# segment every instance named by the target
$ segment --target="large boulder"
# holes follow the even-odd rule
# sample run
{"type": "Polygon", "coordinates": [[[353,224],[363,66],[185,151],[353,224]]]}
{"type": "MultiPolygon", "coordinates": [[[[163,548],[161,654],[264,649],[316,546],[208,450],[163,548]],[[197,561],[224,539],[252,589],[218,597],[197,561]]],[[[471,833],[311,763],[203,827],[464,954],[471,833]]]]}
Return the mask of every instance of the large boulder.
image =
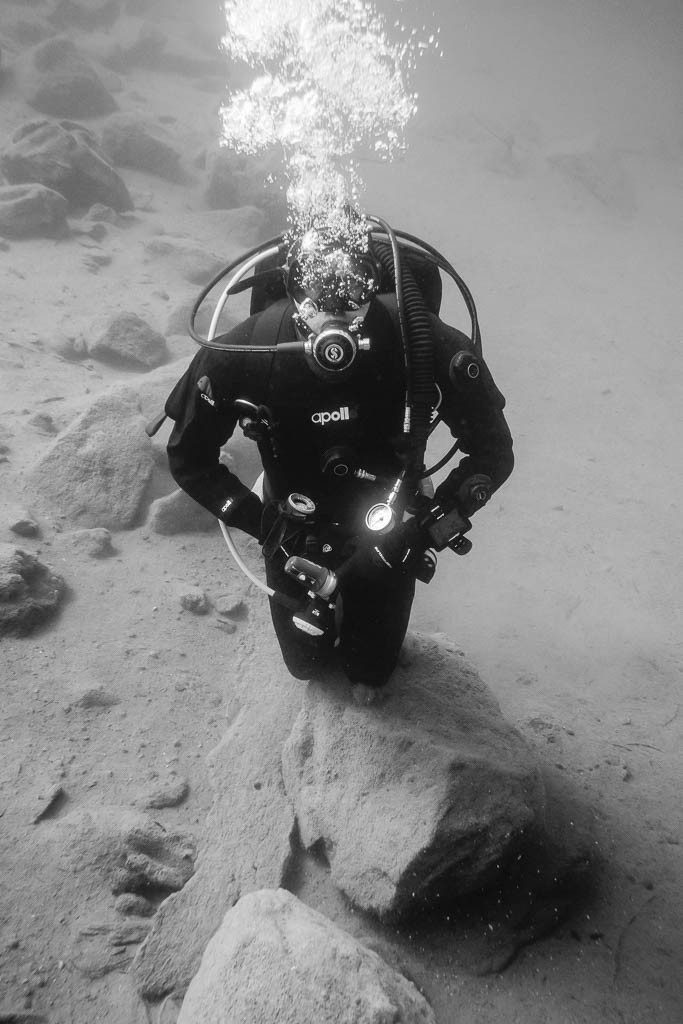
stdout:
{"type": "Polygon", "coordinates": [[[180,153],[175,147],[169,134],[161,124],[152,118],[135,113],[118,113],[111,116],[104,125],[102,131],[102,146],[110,160],[116,165],[125,166],[155,174],[172,181],[181,181],[185,178],[180,163],[180,153]]]}
{"type": "Polygon", "coordinates": [[[68,208],[67,200],[59,193],[40,184],[33,183],[20,185],[0,186],[0,236],[11,237],[58,237],[69,233],[66,218],[68,208]]]}
{"type": "Polygon", "coordinates": [[[58,0],[48,16],[49,20],[58,28],[80,28],[88,30],[100,28],[107,28],[114,24],[120,14],[121,0],[58,0]]]}
{"type": "Polygon", "coordinates": [[[218,526],[216,518],[182,490],[177,489],[172,492],[157,499],[151,504],[148,523],[153,532],[168,536],[191,532],[206,532],[212,530],[217,530],[218,526]]]}
{"type": "Polygon", "coordinates": [[[286,890],[261,890],[245,896],[226,914],[222,924],[205,951],[199,971],[191,983],[178,1017],[178,1024],[298,1024],[380,1024],[399,1021],[403,1024],[437,1024],[433,1011],[414,985],[380,958],[318,912],[311,909],[286,890]]]}
{"type": "Polygon", "coordinates": [[[115,40],[109,35],[101,37],[99,47],[95,41],[95,49],[101,63],[115,71],[123,73],[129,71],[132,66],[148,67],[157,67],[166,48],[168,40],[167,36],[156,24],[129,16],[117,29],[115,40]]]}
{"type": "Polygon", "coordinates": [[[10,544],[0,543],[0,637],[8,634],[25,635],[44,623],[56,613],[65,591],[64,580],[44,565],[33,555],[10,544]]]}
{"type": "Polygon", "coordinates": [[[57,437],[28,475],[26,488],[35,505],[52,515],[59,514],[68,525],[82,527],[102,527],[113,531],[134,526],[139,520],[144,497],[154,466],[152,443],[145,433],[135,390],[125,386],[117,386],[100,394],[87,409],[57,437]]]}
{"type": "Polygon", "coordinates": [[[169,358],[165,338],[138,315],[130,312],[121,312],[95,325],[88,336],[81,339],[76,347],[84,346],[88,354],[103,361],[139,369],[148,369],[159,366],[169,358]]]}
{"type": "MultiPolygon", "coordinates": [[[[269,238],[269,229],[267,220],[263,210],[253,206],[243,206],[232,209],[218,210],[183,211],[178,210],[174,220],[173,231],[178,234],[182,233],[219,255],[227,263],[235,259],[244,252],[269,238]]],[[[284,216],[279,228],[284,229],[286,222],[284,216]]]]}
{"type": "Polygon", "coordinates": [[[93,133],[83,126],[69,121],[56,122],[40,120],[26,123],[14,133],[10,145],[0,154],[0,166],[7,180],[12,183],[37,182],[60,193],[74,206],[80,207],[100,203],[118,211],[131,210],[133,204],[125,183],[105,158],[93,133]]]}
{"type": "Polygon", "coordinates": [[[118,107],[115,100],[92,65],[80,52],[72,40],[65,36],[59,36],[45,41],[28,52],[17,65],[17,77],[22,95],[33,108],[45,114],[56,117],[82,118],[102,116],[112,112],[118,107]]]}
{"type": "Polygon", "coordinates": [[[251,205],[263,210],[269,225],[278,225],[286,223],[286,201],[282,188],[270,183],[270,176],[281,171],[281,165],[275,155],[255,156],[239,153],[226,147],[210,150],[206,157],[203,187],[203,198],[206,206],[212,209],[230,209],[251,205]]]}
{"type": "Polygon", "coordinates": [[[322,846],[329,860],[332,880],[354,904],[387,919],[404,916],[432,897],[438,888],[442,899],[473,892],[495,881],[502,866],[544,807],[543,787],[531,754],[520,735],[502,717],[498,704],[477,675],[453,649],[421,636],[419,643],[419,674],[396,672],[389,701],[373,709],[354,706],[345,687],[334,688],[329,681],[309,685],[301,711],[283,751],[283,779],[296,813],[302,842],[307,847],[322,846]]]}
{"type": "Polygon", "coordinates": [[[184,239],[165,237],[156,237],[144,242],[145,253],[156,263],[162,261],[190,283],[198,285],[207,284],[225,264],[225,260],[219,258],[205,247],[193,243],[184,239]]]}

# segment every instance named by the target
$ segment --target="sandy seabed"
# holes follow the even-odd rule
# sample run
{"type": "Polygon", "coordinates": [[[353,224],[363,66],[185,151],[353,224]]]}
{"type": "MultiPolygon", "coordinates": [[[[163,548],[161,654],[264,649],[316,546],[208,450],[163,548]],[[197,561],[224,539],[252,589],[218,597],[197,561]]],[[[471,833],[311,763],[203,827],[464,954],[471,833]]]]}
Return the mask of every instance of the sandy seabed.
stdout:
{"type": "MultiPolygon", "coordinates": [[[[405,159],[387,167],[366,163],[367,208],[438,246],[462,273],[477,298],[487,359],[507,400],[518,465],[512,478],[476,522],[468,559],[442,558],[437,579],[418,593],[412,626],[452,637],[484,676],[508,717],[546,760],[565,774],[590,812],[604,870],[595,896],[555,932],[525,949],[504,972],[481,977],[415,946],[411,970],[444,1024],[459,1020],[480,1024],[676,1024],[683,1016],[681,945],[681,548],[680,277],[682,228],[680,109],[683,21],[674,0],[606,5],[463,0],[454,10],[438,3],[445,58],[419,68],[420,107],[405,159]]],[[[199,583],[214,595],[240,591],[218,534],[159,537],[143,525],[114,535],[115,557],[97,561],[65,548],[54,523],[44,522],[42,539],[20,542],[65,576],[72,593],[57,621],[30,638],[1,641],[0,810],[3,904],[0,938],[0,1006],[60,1022],[142,1022],[149,1015],[121,973],[89,980],[64,957],[65,938],[95,882],[90,875],[71,878],[33,818],[38,795],[58,782],[72,807],[123,805],[170,773],[191,780],[186,802],[159,812],[165,825],[201,835],[211,798],[204,756],[223,736],[243,640],[179,609],[174,582],[199,583]],[[119,702],[104,714],[75,712],[74,702],[91,688],[115,694],[119,702]]],[[[0,333],[0,540],[14,542],[8,524],[25,512],[22,479],[51,441],[43,413],[61,430],[94,394],[132,375],[91,359],[67,362],[51,347],[54,337],[86,330],[95,314],[130,308],[156,325],[195,290],[143,246],[200,204],[199,171],[184,185],[122,168],[136,206],[134,222],[100,243],[112,261],[94,273],[87,238],[12,241],[0,255],[2,326],[0,333]]],[[[219,96],[187,77],[131,68],[116,99],[120,106],[172,118],[188,164],[216,133],[219,96]]],[[[35,114],[6,80],[0,90],[2,138],[35,114]]],[[[268,631],[267,612],[255,595],[250,596],[252,626],[268,631]]],[[[445,318],[468,328],[456,295],[445,305],[445,318]]],[[[192,342],[174,337],[171,356],[191,358],[192,342]]],[[[183,31],[157,11],[156,19],[170,33],[183,31]]],[[[73,29],[73,37],[87,53],[90,35],[73,29]]]]}

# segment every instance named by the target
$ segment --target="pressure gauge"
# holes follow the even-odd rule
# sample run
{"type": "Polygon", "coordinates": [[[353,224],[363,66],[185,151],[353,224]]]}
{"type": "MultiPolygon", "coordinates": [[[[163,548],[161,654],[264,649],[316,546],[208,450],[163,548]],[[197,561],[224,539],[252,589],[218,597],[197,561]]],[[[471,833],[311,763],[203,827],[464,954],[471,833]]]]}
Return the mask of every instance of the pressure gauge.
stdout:
{"type": "Polygon", "coordinates": [[[293,492],[288,496],[286,504],[287,512],[292,516],[296,518],[305,518],[314,514],[316,510],[316,505],[311,499],[301,493],[293,492]]]}
{"type": "Polygon", "coordinates": [[[366,514],[365,521],[366,527],[372,532],[376,534],[381,534],[389,531],[393,528],[395,515],[391,506],[384,502],[373,505],[366,514]]]}

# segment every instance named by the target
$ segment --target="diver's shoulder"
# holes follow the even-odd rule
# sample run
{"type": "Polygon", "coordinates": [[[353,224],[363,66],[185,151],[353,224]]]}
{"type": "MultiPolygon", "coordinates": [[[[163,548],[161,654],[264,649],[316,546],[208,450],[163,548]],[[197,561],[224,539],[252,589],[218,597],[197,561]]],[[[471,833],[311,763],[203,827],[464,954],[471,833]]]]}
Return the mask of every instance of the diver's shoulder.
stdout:
{"type": "Polygon", "coordinates": [[[435,343],[438,347],[442,346],[452,348],[458,351],[463,349],[473,351],[474,347],[471,338],[462,331],[449,324],[434,314],[429,313],[435,343]]]}

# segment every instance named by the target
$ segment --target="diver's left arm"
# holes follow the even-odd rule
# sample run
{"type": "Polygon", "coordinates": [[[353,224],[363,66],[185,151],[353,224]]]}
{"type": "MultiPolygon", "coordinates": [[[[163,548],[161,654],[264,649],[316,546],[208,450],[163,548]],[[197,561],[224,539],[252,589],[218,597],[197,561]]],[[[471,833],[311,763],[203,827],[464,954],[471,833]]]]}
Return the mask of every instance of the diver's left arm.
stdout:
{"type": "Polygon", "coordinates": [[[477,477],[485,476],[491,481],[489,495],[497,490],[511,474],[514,463],[512,439],[504,414],[505,399],[498,389],[484,360],[473,354],[470,341],[461,333],[439,321],[435,321],[435,363],[436,377],[442,392],[441,415],[465,456],[435,491],[435,500],[446,512],[455,509],[467,517],[481,507],[481,491],[476,485],[477,477]]]}

